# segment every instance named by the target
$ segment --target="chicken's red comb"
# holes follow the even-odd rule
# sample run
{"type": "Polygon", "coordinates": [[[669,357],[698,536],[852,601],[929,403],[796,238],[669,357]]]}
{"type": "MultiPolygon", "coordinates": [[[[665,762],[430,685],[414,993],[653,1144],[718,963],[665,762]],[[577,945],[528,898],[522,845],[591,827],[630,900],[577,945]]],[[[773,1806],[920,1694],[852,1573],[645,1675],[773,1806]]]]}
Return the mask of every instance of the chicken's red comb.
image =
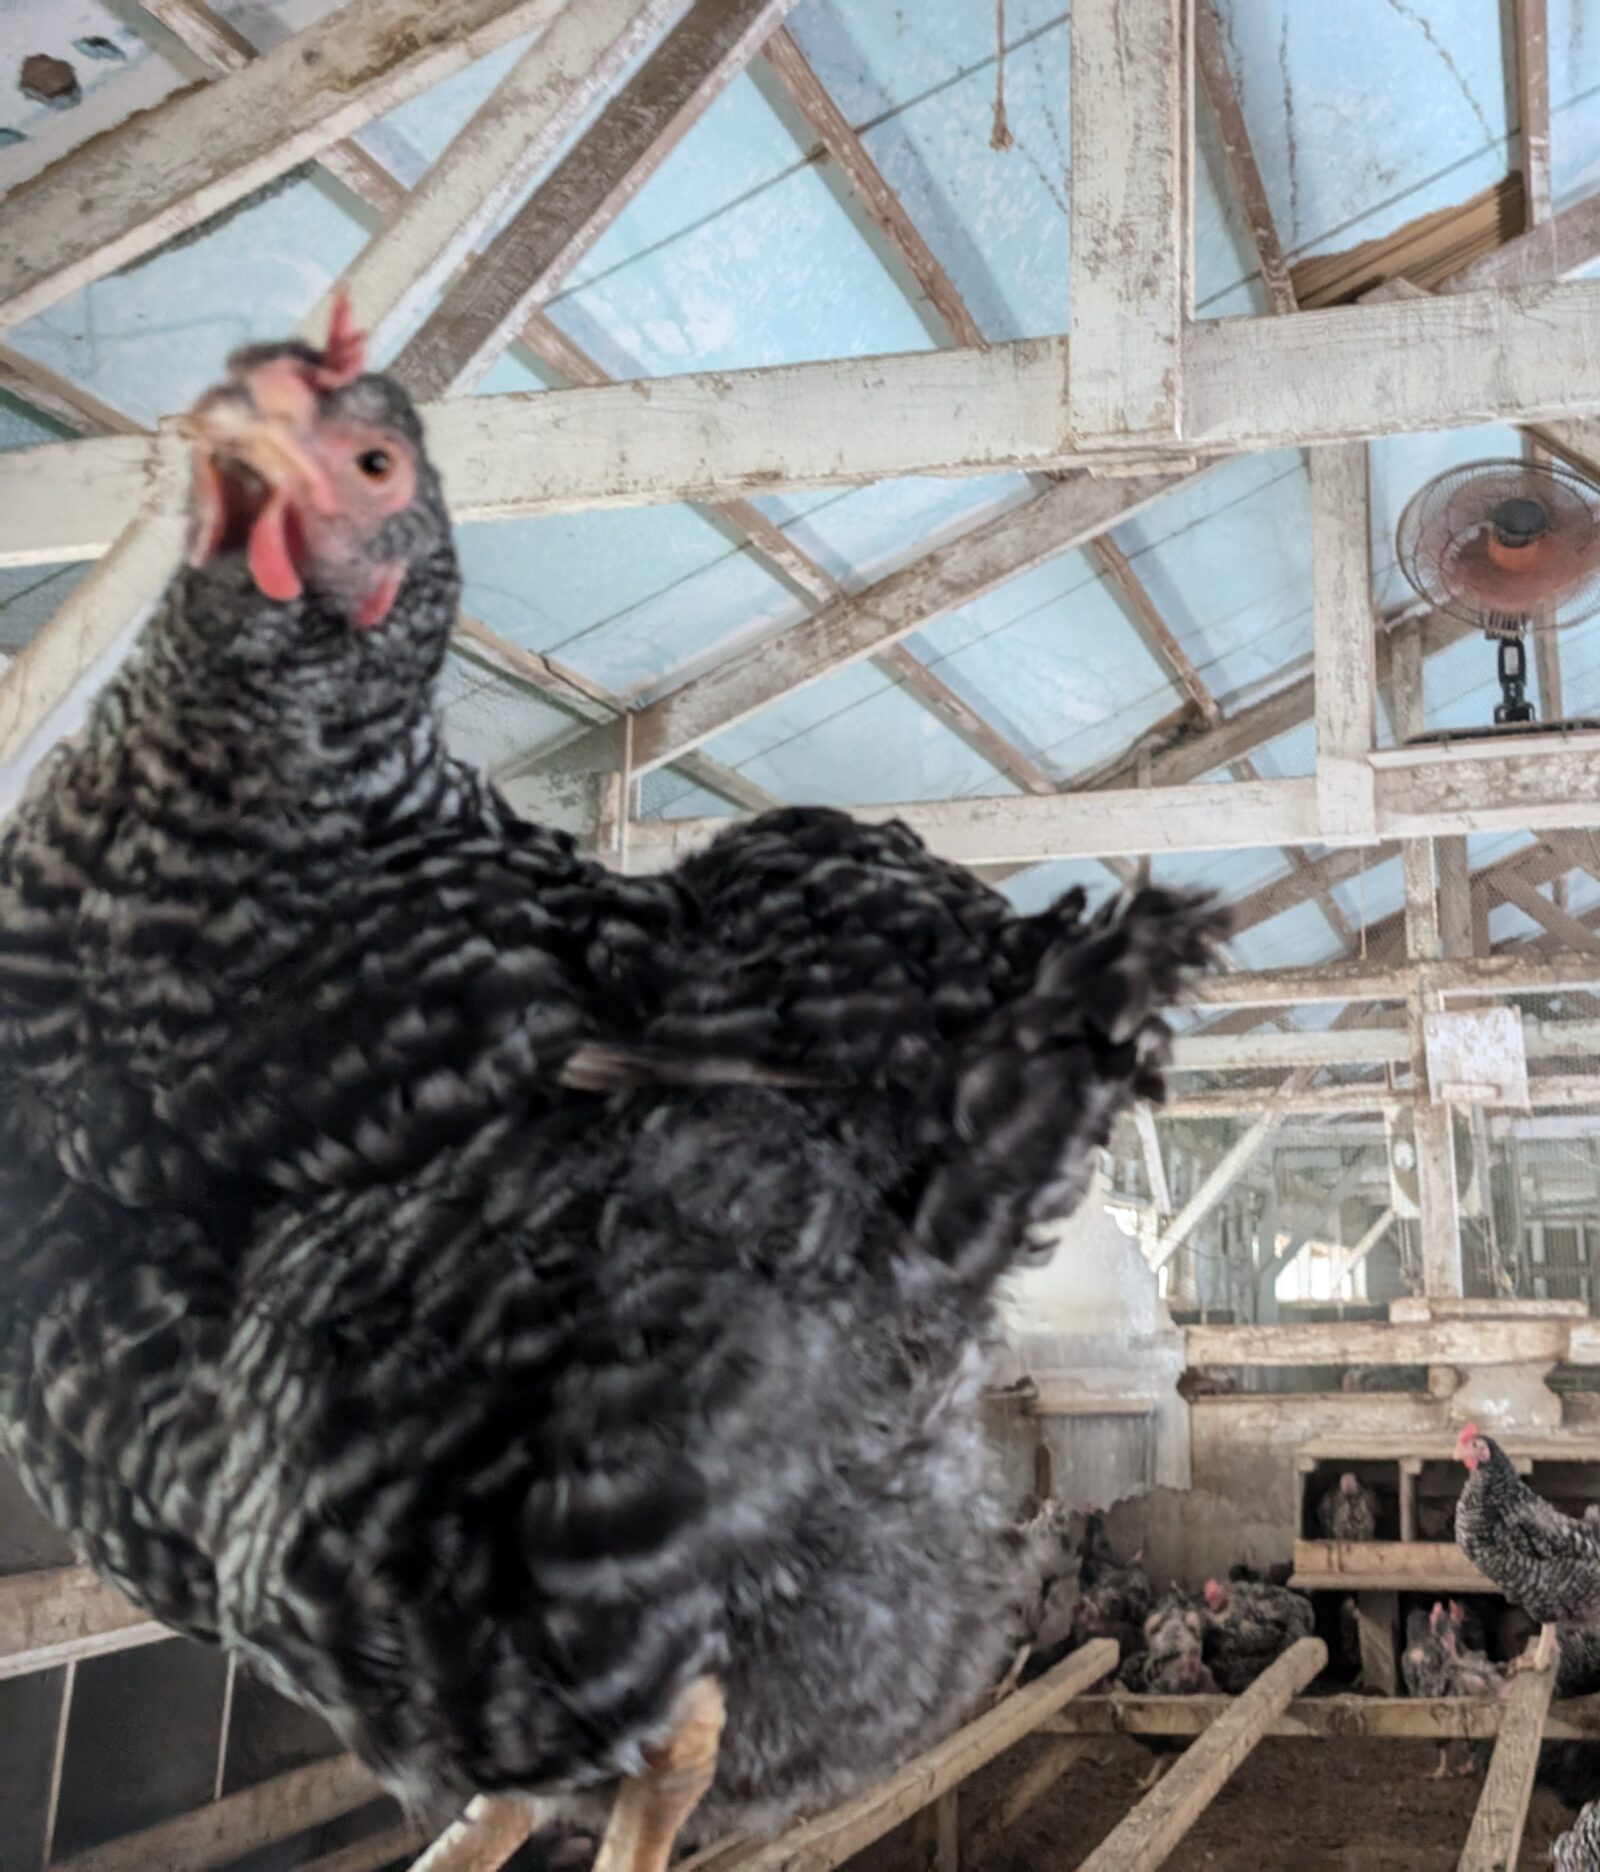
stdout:
{"type": "Polygon", "coordinates": [[[1466,1442],[1476,1439],[1478,1435],[1478,1430],[1475,1423],[1469,1423],[1463,1427],[1458,1436],[1457,1443],[1458,1447],[1466,1442]]]}
{"type": "Polygon", "coordinates": [[[348,291],[341,286],[335,294],[330,315],[328,337],[314,374],[319,388],[326,390],[342,388],[360,376],[367,369],[368,335],[357,328],[348,291]]]}

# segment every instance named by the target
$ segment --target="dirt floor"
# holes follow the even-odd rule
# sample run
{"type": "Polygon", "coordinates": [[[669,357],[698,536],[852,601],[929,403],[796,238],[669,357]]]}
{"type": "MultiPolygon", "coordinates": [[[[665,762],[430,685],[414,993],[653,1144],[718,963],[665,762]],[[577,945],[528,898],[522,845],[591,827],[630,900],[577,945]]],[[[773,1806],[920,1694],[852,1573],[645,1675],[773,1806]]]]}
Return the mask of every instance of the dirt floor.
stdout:
{"type": "MultiPolygon", "coordinates": [[[[1368,1740],[1326,1741],[1269,1740],[1260,1744],[1167,1861],[1162,1872],[1453,1872],[1482,1786],[1483,1763],[1468,1778],[1428,1779],[1438,1754],[1431,1744],[1368,1740]]],[[[1151,1757],[1143,1746],[1125,1738],[1097,1741],[1057,1786],[983,1855],[962,1854],[968,1872],[1072,1872],[1140,1798],[1138,1783],[1149,1772],[1151,1757]]],[[[1574,1815],[1547,1788],[1535,1787],[1517,1872],[1546,1867],[1549,1842],[1569,1826],[1574,1815]]],[[[963,1788],[963,1822],[980,1824],[985,1808],[1046,1746],[1033,1741],[1018,1748],[963,1788]]]]}

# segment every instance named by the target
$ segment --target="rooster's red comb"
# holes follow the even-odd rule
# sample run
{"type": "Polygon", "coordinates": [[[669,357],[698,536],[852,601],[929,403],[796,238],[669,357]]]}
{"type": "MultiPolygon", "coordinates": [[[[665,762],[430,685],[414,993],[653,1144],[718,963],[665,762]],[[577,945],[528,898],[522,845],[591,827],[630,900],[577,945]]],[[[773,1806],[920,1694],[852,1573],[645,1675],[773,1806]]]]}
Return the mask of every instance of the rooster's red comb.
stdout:
{"type": "Polygon", "coordinates": [[[367,364],[368,336],[356,327],[348,291],[342,287],[335,294],[330,315],[328,337],[315,373],[318,388],[328,390],[342,388],[363,374],[367,364]]]}
{"type": "Polygon", "coordinates": [[[1477,1438],[1478,1430],[1475,1423],[1467,1423],[1460,1432],[1457,1440],[1458,1446],[1477,1438]]]}

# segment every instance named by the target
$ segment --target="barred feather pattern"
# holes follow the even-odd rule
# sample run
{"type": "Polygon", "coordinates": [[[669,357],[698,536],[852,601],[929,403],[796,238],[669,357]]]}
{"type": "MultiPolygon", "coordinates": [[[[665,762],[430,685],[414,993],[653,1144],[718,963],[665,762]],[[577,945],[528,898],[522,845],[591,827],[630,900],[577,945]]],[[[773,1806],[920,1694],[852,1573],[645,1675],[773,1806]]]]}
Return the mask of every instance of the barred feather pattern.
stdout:
{"type": "Polygon", "coordinates": [[[1550,1854],[1553,1872],[1600,1872],[1600,1800],[1594,1800],[1583,1808],[1575,1824],[1553,1842],[1550,1854]]]}
{"type": "Polygon", "coordinates": [[[270,605],[227,559],[179,578],[136,657],[0,839],[0,1422],[31,1491],[95,1564],[163,1620],[226,1645],[316,1709],[416,1807],[493,1789],[602,1790],[661,1737],[681,1687],[710,1668],[725,1682],[730,1719],[703,1829],[763,1829],[871,1783],[960,1719],[996,1675],[1018,1582],[978,1414],[994,1282],[1075,1198],[1113,1118],[1135,1095],[1159,1093],[1167,1005],[1218,934],[1203,902],[1150,890],[1092,917],[1077,897],[1027,919],[898,828],[799,810],[752,821],[668,878],[618,878],[508,809],[444,751],[431,697],[459,584],[436,484],[425,473],[404,588],[381,631],[355,634],[314,598],[270,605]]]}
{"type": "Polygon", "coordinates": [[[1572,1518],[1537,1496],[1518,1474],[1505,1452],[1491,1439],[1483,1437],[1491,1455],[1469,1475],[1456,1505],[1455,1538],[1465,1555],[1501,1589],[1511,1601],[1541,1623],[1593,1624],[1600,1620],[1600,1525],[1572,1518]]]}

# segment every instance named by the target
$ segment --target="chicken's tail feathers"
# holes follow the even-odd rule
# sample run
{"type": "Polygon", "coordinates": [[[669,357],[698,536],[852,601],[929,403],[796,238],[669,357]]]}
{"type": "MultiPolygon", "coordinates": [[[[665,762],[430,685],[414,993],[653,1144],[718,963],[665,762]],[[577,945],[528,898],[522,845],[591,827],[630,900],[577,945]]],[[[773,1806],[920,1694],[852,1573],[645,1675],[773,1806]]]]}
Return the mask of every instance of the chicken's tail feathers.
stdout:
{"type": "Polygon", "coordinates": [[[1058,934],[1039,949],[1029,984],[993,1012],[968,1043],[938,1117],[952,1134],[950,1150],[937,1153],[913,1225],[921,1243],[981,1288],[1026,1254],[1041,1230],[1066,1218],[1082,1195],[1113,1123],[1135,1100],[1163,1097],[1162,1069],[1171,1053],[1167,1016],[1191,978],[1211,961],[1228,925],[1214,898],[1148,886],[1116,901],[1087,922],[1064,905],[1058,934]]]}

